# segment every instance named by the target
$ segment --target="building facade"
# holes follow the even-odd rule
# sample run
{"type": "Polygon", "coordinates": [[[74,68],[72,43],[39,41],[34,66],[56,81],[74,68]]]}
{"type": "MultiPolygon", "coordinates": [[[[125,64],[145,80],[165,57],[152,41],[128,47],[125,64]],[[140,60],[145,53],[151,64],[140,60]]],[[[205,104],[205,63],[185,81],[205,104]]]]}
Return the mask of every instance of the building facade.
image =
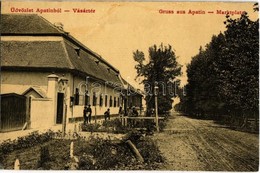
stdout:
{"type": "Polygon", "coordinates": [[[106,110],[110,108],[111,114],[118,114],[119,108],[123,108],[131,106],[142,107],[141,101],[131,101],[134,100],[141,100],[142,94],[133,88],[128,88],[129,84],[122,78],[119,71],[99,55],[81,43],[67,32],[64,31],[61,25],[54,25],[40,16],[36,15],[24,15],[2,14],[1,21],[1,94],[14,93],[21,95],[25,95],[30,101],[30,114],[29,123],[31,128],[36,128],[44,126],[49,127],[49,126],[62,123],[65,112],[67,116],[67,122],[73,122],[82,120],[84,106],[91,104],[93,120],[103,115],[106,110]],[[127,90],[131,90],[130,95],[128,94],[127,90]]]}

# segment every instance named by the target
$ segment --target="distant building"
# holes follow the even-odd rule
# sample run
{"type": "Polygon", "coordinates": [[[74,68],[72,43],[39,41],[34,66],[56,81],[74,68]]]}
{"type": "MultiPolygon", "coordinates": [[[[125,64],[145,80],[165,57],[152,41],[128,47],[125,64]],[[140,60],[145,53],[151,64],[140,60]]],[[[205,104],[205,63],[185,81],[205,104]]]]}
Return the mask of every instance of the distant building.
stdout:
{"type": "Polygon", "coordinates": [[[139,91],[133,94],[136,90],[131,86],[131,95],[125,95],[127,92],[126,82],[121,76],[119,71],[99,55],[91,50],[69,34],[63,30],[62,24],[54,25],[42,17],[34,14],[25,15],[3,14],[1,16],[1,94],[15,93],[19,95],[23,95],[30,99],[29,114],[28,123],[31,128],[46,127],[62,123],[62,118],[65,110],[63,101],[65,100],[67,107],[67,122],[71,122],[82,119],[83,109],[85,105],[91,105],[92,109],[92,115],[95,116],[103,115],[106,109],[110,108],[111,114],[117,114],[120,107],[132,106],[142,107],[141,101],[142,95],[139,91]]]}

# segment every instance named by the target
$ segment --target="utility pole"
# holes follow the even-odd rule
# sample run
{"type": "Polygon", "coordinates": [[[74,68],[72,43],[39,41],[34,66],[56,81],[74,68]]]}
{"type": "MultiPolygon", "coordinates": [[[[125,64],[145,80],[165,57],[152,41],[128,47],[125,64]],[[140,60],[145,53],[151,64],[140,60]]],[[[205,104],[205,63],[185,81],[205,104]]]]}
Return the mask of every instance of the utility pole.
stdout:
{"type": "MultiPolygon", "coordinates": [[[[95,105],[95,124],[97,124],[97,113],[96,102],[95,105]]],[[[95,99],[96,99],[96,98],[95,97],[95,99]]]]}
{"type": "Polygon", "coordinates": [[[158,89],[159,89],[157,85],[157,82],[155,82],[154,90],[155,100],[155,106],[156,120],[156,128],[158,133],[159,131],[159,125],[158,110],[158,98],[157,97],[158,93],[158,89]]]}

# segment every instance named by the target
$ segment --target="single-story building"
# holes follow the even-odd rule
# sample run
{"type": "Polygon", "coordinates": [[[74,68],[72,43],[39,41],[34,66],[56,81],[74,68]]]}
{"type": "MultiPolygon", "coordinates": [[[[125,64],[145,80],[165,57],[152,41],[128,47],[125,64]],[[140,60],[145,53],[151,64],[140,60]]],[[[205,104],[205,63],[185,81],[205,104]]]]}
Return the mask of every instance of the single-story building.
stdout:
{"type": "MultiPolygon", "coordinates": [[[[102,57],[88,48],[67,32],[63,30],[62,24],[54,25],[39,15],[31,14],[1,14],[1,94],[13,93],[25,96],[31,101],[28,102],[29,114],[28,124],[31,128],[48,127],[57,124],[61,124],[65,110],[67,117],[67,122],[72,122],[76,120],[82,120],[84,106],[90,104],[92,108],[92,116],[97,117],[103,115],[107,108],[110,108],[111,114],[118,114],[119,107],[133,106],[142,107],[141,99],[143,95],[139,92],[134,93],[135,89],[131,87],[131,95],[124,95],[130,87],[126,87],[126,82],[121,76],[119,70],[114,67],[102,57]],[[131,96],[131,101],[128,99],[131,96]]],[[[1,115],[0,121],[5,116],[10,117],[7,115],[1,115]]]]}

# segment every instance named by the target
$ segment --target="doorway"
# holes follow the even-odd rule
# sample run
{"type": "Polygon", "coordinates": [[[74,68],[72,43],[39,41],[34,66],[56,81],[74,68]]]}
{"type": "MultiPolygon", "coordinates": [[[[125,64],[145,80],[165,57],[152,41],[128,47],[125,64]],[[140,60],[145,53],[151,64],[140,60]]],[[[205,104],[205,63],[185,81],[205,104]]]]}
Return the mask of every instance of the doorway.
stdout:
{"type": "Polygon", "coordinates": [[[63,114],[63,107],[64,103],[63,105],[64,97],[64,93],[58,93],[57,100],[57,109],[56,120],[56,124],[62,124],[63,114]]]}

